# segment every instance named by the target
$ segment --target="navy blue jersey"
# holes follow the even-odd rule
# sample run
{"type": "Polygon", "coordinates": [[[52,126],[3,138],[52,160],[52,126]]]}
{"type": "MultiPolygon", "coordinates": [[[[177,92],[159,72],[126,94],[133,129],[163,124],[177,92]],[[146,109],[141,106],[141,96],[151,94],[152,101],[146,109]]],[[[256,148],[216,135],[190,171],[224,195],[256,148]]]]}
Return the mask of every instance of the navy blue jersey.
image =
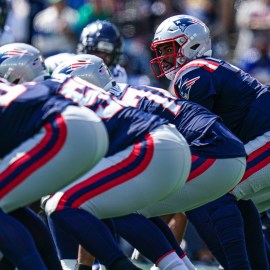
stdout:
{"type": "Polygon", "coordinates": [[[58,91],[67,98],[70,98],[91,109],[102,119],[108,132],[109,140],[109,149],[107,155],[108,156],[120,151],[133,144],[140,141],[150,132],[154,129],[164,124],[168,123],[168,121],[157,116],[149,114],[131,107],[126,106],[118,100],[114,98],[114,96],[87,82],[78,78],[67,78],[58,91]]]}
{"type": "Polygon", "coordinates": [[[186,139],[190,146],[192,154],[212,158],[221,158],[245,156],[245,151],[242,142],[237,138],[223,125],[221,123],[220,117],[219,117],[200,105],[187,101],[184,99],[177,99],[172,97],[164,90],[146,86],[142,86],[120,85],[121,89],[114,88],[109,91],[115,96],[129,105],[149,113],[154,114],[166,119],[171,123],[175,125],[180,132],[186,139]]]}
{"type": "Polygon", "coordinates": [[[240,69],[232,65],[227,62],[209,57],[193,60],[180,69],[176,75],[174,82],[174,90],[177,97],[182,97],[188,100],[201,104],[216,114],[222,117],[223,121],[230,129],[235,134],[245,143],[270,130],[270,94],[268,86],[262,84],[254,78],[240,69]]]}
{"type": "Polygon", "coordinates": [[[48,81],[38,83],[30,83],[14,86],[9,85],[4,83],[0,83],[0,143],[1,141],[0,150],[0,159],[21,143],[35,134],[42,126],[42,125],[52,117],[63,111],[69,104],[73,104],[72,101],[66,99],[60,95],[56,94],[59,87],[59,83],[52,83],[48,81]]]}

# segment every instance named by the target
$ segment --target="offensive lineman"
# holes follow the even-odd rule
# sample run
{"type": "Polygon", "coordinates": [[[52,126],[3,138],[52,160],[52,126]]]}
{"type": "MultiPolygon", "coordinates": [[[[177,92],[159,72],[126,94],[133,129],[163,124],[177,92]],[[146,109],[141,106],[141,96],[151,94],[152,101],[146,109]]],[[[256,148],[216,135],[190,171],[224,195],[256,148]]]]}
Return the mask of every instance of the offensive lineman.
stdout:
{"type": "MultiPolygon", "coordinates": [[[[150,87],[143,86],[139,87],[127,85],[121,85],[122,90],[119,89],[109,72],[110,71],[100,73],[100,70],[104,63],[99,59],[94,56],[79,55],[57,67],[56,73],[62,73],[73,74],[98,85],[102,87],[133,107],[138,107],[143,110],[159,115],[168,119],[172,123],[174,123],[185,137],[190,145],[194,155],[193,169],[188,182],[180,193],[172,198],[151,207],[141,212],[147,216],[152,216],[189,210],[199,206],[211,200],[210,190],[213,194],[212,201],[230,190],[221,185],[227,182],[221,182],[222,175],[229,179],[228,174],[223,173],[218,169],[214,171],[215,166],[219,167],[218,162],[210,165],[210,160],[214,157],[221,162],[227,159],[221,159],[221,151],[214,142],[210,140],[211,136],[202,130],[211,130],[207,124],[214,123],[209,119],[214,119],[216,116],[196,105],[180,100],[177,101],[171,97],[164,91],[150,87]],[[77,62],[86,63],[79,67],[73,64],[77,62]],[[181,113],[177,113],[178,103],[181,104],[181,113]],[[208,179],[210,188],[205,188],[208,179]],[[196,185],[200,183],[204,186],[202,188],[196,185]],[[203,119],[208,119],[204,124],[203,119]],[[196,167],[201,162],[201,167],[196,167]],[[218,191],[214,196],[214,190],[218,191]],[[201,173],[197,173],[200,169],[201,168],[201,173]],[[195,127],[199,128],[196,131],[195,127]],[[205,140],[206,136],[209,139],[205,140]],[[197,109],[201,108],[201,111],[197,109]]],[[[219,128],[214,125],[211,128],[216,129],[215,134],[219,133],[219,128]]],[[[220,146],[222,149],[232,153],[228,147],[224,147],[220,146]]],[[[228,167],[222,165],[223,168],[228,167]]]]}
{"type": "MultiPolygon", "coordinates": [[[[122,127],[124,129],[120,129],[121,125],[119,125],[120,121],[121,120],[117,121],[117,130],[121,136],[117,136],[116,130],[113,124],[116,118],[117,117],[113,114],[113,119],[109,119],[108,116],[104,118],[109,128],[110,140],[111,144],[108,153],[109,156],[115,152],[115,149],[124,149],[121,147],[125,147],[124,143],[129,144],[132,137],[130,136],[135,136],[135,134],[142,134],[143,130],[143,126],[144,120],[137,118],[135,111],[131,108],[122,110],[120,104],[115,103],[112,101],[112,105],[108,107],[108,110],[105,110],[105,116],[107,112],[109,114],[113,113],[113,110],[116,110],[116,115],[118,115],[125,125],[130,124],[130,128],[122,127]],[[129,140],[123,140],[123,136],[128,128],[129,129],[128,136],[129,140]],[[136,131],[136,128],[133,129],[132,124],[134,121],[134,127],[139,124],[140,128],[140,131],[136,131]],[[128,112],[132,112],[133,118],[130,118],[132,123],[129,123],[128,120],[129,119],[128,112]],[[128,113],[124,113],[125,110],[128,113]]],[[[17,62],[18,66],[20,66],[20,61],[27,62],[25,58],[28,58],[28,65],[25,66],[25,69],[29,69],[27,74],[31,74],[38,75],[30,72],[33,67],[31,60],[35,62],[35,56],[33,59],[31,53],[34,51],[28,51],[29,47],[21,47],[20,48],[21,44],[19,44],[19,48],[17,47],[18,52],[19,49],[23,52],[21,57],[15,56],[13,56],[7,53],[6,55],[8,55],[7,59],[3,59],[2,63],[4,63],[2,68],[6,68],[7,64],[13,63],[13,68],[10,72],[8,78],[12,80],[20,81],[22,79],[20,69],[16,69],[15,61],[11,62],[13,57],[13,61],[16,57],[18,57],[17,62]]],[[[80,100],[80,94],[75,91],[71,91],[74,86],[74,89],[84,88],[88,91],[89,89],[89,94],[88,98],[92,97],[91,93],[94,95],[93,99],[94,101],[90,105],[97,109],[98,113],[102,115],[102,110],[100,110],[96,100],[94,99],[97,97],[92,93],[91,88],[84,86],[82,82],[73,81],[72,79],[65,79],[67,80],[61,83],[65,86],[60,87],[61,94],[66,95],[69,99],[71,95],[75,95],[74,98],[80,100]]],[[[182,147],[183,146],[181,155],[183,155],[183,159],[181,159],[183,163],[184,167],[180,171],[176,173],[177,177],[171,177],[176,180],[182,175],[185,180],[185,172],[189,172],[189,165],[190,161],[189,152],[189,148],[185,146],[186,144],[184,139],[182,147]]],[[[153,196],[157,196],[156,192],[158,193],[161,192],[164,194],[165,190],[170,188],[169,182],[166,182],[166,188],[163,186],[160,190],[158,189],[153,192],[152,190],[152,196],[147,196],[147,200],[151,200],[153,196]]],[[[97,94],[101,97],[100,100],[102,106],[106,106],[106,103],[111,99],[106,94],[104,97],[99,89],[95,94],[97,94]]],[[[154,126],[158,123],[165,123],[164,120],[155,118],[157,123],[155,124],[154,118],[150,117],[154,120],[147,121],[146,127],[150,125],[154,126]]],[[[166,142],[170,136],[170,131],[169,133],[164,130],[162,133],[165,137],[166,142]]],[[[166,145],[163,145],[162,148],[163,157],[161,154],[159,158],[164,158],[165,158],[164,153],[165,148],[163,147],[166,145]]],[[[156,181],[158,180],[155,176],[155,186],[157,187],[158,182],[156,181]]],[[[155,153],[159,154],[158,153],[158,147],[155,147],[155,153]]],[[[136,172],[139,173],[140,170],[139,165],[136,172]]],[[[178,162],[177,166],[177,170],[179,170],[179,163],[178,162]]],[[[140,198],[139,205],[143,203],[140,198]]],[[[147,164],[143,164],[145,165],[141,169],[143,170],[147,164]]],[[[107,266],[110,267],[110,263],[106,263],[107,266]]],[[[174,153],[170,150],[170,155],[174,153]]],[[[129,199],[131,199],[131,194],[129,194],[129,199]]],[[[112,252],[107,252],[109,256],[112,252]]],[[[177,137],[180,135],[177,131],[177,137]]],[[[62,214],[57,214],[61,216],[60,217],[64,214],[60,213],[62,214]]],[[[173,166],[172,162],[169,166],[173,166]]],[[[148,173],[146,169],[144,173],[148,173]]],[[[170,173],[174,172],[170,169],[170,173]]],[[[177,160],[180,161],[178,156],[177,160]]],[[[84,102],[90,102],[87,100],[84,102]]],[[[179,154],[177,150],[177,156],[179,154]]],[[[140,177],[137,175],[138,179],[140,177]]],[[[144,116],[141,113],[139,114],[144,116]]],[[[173,144],[175,145],[175,141],[173,144]]],[[[116,186],[119,186],[120,182],[119,184],[116,186]]],[[[116,207],[120,209],[120,207],[116,207]]],[[[162,141],[163,139],[159,140],[162,141]]],[[[61,220],[64,218],[62,217],[61,220]]],[[[81,223],[84,224],[84,222],[81,223]]],[[[111,203],[112,205],[112,200],[111,203]]],[[[94,240],[97,241],[99,240],[94,240]]]]}

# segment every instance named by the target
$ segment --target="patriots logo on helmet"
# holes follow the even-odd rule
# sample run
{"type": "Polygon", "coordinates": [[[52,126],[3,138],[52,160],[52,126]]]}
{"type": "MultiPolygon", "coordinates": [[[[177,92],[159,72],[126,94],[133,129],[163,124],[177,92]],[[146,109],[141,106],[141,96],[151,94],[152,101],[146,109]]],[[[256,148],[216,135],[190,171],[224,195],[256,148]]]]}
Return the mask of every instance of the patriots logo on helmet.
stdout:
{"type": "Polygon", "coordinates": [[[29,55],[30,53],[25,50],[18,50],[14,49],[16,50],[5,51],[7,52],[0,53],[0,64],[5,60],[11,57],[16,56],[25,55],[29,55]]]}
{"type": "Polygon", "coordinates": [[[15,50],[11,50],[7,52],[6,53],[6,54],[8,57],[16,55],[25,55],[32,54],[25,50],[19,50],[13,49],[15,50]]]}
{"type": "Polygon", "coordinates": [[[83,62],[76,62],[64,67],[62,68],[64,69],[60,69],[62,70],[58,72],[60,73],[69,74],[76,69],[82,67],[86,65],[90,65],[93,64],[91,65],[95,64],[89,61],[85,61],[83,62]]]}
{"type": "Polygon", "coordinates": [[[79,68],[86,65],[93,65],[94,63],[90,61],[86,61],[82,62],[78,62],[72,63],[70,67],[72,68],[70,69],[74,69],[79,68]]]}
{"type": "Polygon", "coordinates": [[[200,21],[195,18],[181,18],[172,22],[174,23],[174,24],[179,27],[179,28],[183,33],[187,27],[193,24],[198,24],[203,25],[201,21],[200,21]]]}
{"type": "Polygon", "coordinates": [[[188,100],[189,99],[189,95],[191,88],[195,83],[199,78],[200,80],[200,76],[198,76],[192,79],[188,80],[186,80],[183,84],[181,90],[181,94],[180,92],[181,97],[188,100]]]}

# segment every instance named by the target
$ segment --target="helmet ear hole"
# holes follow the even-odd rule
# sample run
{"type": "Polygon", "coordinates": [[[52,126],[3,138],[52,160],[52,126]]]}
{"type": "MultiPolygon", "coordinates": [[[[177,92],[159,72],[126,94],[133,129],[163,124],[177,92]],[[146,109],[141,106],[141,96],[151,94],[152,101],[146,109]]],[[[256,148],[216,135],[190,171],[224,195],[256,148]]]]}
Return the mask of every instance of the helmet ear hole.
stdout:
{"type": "Polygon", "coordinates": [[[15,84],[18,84],[20,80],[18,77],[17,79],[16,79],[11,83],[15,84]]]}

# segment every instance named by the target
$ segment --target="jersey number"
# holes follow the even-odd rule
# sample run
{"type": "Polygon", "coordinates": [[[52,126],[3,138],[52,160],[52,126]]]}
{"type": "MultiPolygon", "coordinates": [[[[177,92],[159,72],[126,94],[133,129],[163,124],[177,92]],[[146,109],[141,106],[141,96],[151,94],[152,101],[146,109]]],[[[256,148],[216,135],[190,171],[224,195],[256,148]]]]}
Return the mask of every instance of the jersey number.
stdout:
{"type": "Polygon", "coordinates": [[[89,83],[78,78],[69,78],[63,85],[59,91],[65,97],[72,100],[80,105],[85,106],[89,108],[95,112],[101,119],[105,119],[110,118],[118,112],[123,109],[122,103],[116,100],[117,99],[113,99],[110,95],[98,87],[89,83]]]}
{"type": "Polygon", "coordinates": [[[2,83],[0,85],[0,107],[8,107],[13,101],[27,90],[27,88],[23,85],[10,86],[2,83]]]}
{"type": "Polygon", "coordinates": [[[121,100],[123,101],[130,106],[138,108],[140,100],[143,98],[145,98],[158,104],[171,113],[172,115],[177,116],[181,110],[181,106],[180,105],[175,103],[173,99],[165,98],[163,97],[148,91],[139,90],[131,87],[127,87],[126,91],[121,100]]]}

